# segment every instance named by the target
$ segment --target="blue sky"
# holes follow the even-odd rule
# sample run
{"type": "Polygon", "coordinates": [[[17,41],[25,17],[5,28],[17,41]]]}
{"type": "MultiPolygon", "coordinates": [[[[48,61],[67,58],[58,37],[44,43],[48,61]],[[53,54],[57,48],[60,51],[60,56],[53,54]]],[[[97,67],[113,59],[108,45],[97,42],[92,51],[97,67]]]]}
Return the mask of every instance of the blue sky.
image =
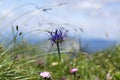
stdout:
{"type": "MultiPolygon", "coordinates": [[[[0,0],[0,29],[1,35],[7,33],[10,29],[12,24],[13,26],[18,25],[19,25],[21,30],[24,32],[28,32],[37,29],[41,29],[43,30],[48,29],[52,29],[53,27],[54,26],[50,26],[49,23],[53,23],[62,25],[66,28],[71,30],[79,27],[83,29],[84,31],[83,33],[79,33],[85,38],[92,38],[111,39],[118,39],[120,31],[120,0],[0,0]],[[47,11],[43,11],[43,9],[51,9],[47,11]],[[66,25],[64,24],[69,24],[73,26],[66,25]],[[61,2],[63,5],[60,6],[61,2]],[[22,15],[26,13],[26,15],[22,15]],[[40,8],[42,9],[37,9],[40,8]]],[[[30,33],[33,35],[39,34],[37,33],[30,33]]],[[[72,31],[73,35],[75,31],[72,31]]]]}

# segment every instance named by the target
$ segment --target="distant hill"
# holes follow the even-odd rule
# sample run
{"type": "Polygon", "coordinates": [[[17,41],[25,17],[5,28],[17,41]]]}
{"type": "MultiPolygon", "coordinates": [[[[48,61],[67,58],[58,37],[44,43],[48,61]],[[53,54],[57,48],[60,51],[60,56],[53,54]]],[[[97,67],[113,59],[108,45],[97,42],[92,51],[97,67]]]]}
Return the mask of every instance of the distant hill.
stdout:
{"type": "MultiPolygon", "coordinates": [[[[116,45],[116,41],[110,40],[96,39],[82,39],[81,44],[82,48],[81,46],[82,51],[89,52],[89,53],[96,52],[97,51],[106,49],[112,47],[116,45]]],[[[29,40],[28,39],[29,43],[37,44],[39,42],[38,39],[34,39],[36,38],[29,40]]],[[[43,39],[43,41],[44,41],[44,40],[43,39]]],[[[79,44],[78,45],[79,47],[79,44]]]]}
{"type": "Polygon", "coordinates": [[[96,52],[97,51],[106,49],[112,47],[116,45],[116,41],[109,40],[95,39],[84,39],[86,40],[82,40],[82,47],[84,51],[91,52],[96,52]]]}
{"type": "MultiPolygon", "coordinates": [[[[106,39],[105,41],[104,39],[83,39],[81,40],[81,49],[82,51],[89,52],[89,53],[95,52],[100,50],[103,50],[111,47],[116,45],[116,41],[113,41],[113,40],[108,40],[106,39]]],[[[37,44],[38,45],[38,43],[42,43],[41,47],[43,45],[44,41],[49,41],[47,39],[44,38],[34,37],[34,38],[33,37],[31,38],[26,39],[28,43],[30,43],[30,44],[37,44]],[[42,42],[43,42],[43,43],[42,42]]],[[[79,44],[77,43],[78,46],[79,48],[79,44]]],[[[9,38],[10,41],[10,38],[9,38]]],[[[77,41],[79,42],[78,40],[77,41]]],[[[0,42],[2,42],[0,41],[0,42]]],[[[71,38],[72,39],[72,38],[71,38]]]]}

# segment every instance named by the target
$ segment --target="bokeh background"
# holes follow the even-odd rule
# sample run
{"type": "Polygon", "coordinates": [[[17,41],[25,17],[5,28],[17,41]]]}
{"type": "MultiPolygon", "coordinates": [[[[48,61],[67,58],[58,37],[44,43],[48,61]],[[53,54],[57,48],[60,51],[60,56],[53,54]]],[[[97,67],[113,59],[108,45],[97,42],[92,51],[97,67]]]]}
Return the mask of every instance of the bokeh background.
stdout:
{"type": "Polygon", "coordinates": [[[118,0],[70,0],[0,0],[0,32],[1,42],[3,42],[9,35],[9,39],[11,39],[11,32],[12,34],[11,26],[15,27],[17,24],[19,27],[20,31],[22,31],[24,35],[24,39],[30,43],[35,44],[39,43],[47,39],[46,32],[45,34],[44,30],[52,30],[56,27],[61,26],[69,30],[69,33],[70,39],[76,47],[81,46],[82,48],[86,48],[85,51],[91,52],[107,48],[119,43],[119,39],[120,27],[119,28],[120,22],[120,1],[118,0]],[[38,30],[42,30],[44,31],[36,31],[38,30]],[[80,43],[79,44],[79,45],[76,44],[80,43]]]}

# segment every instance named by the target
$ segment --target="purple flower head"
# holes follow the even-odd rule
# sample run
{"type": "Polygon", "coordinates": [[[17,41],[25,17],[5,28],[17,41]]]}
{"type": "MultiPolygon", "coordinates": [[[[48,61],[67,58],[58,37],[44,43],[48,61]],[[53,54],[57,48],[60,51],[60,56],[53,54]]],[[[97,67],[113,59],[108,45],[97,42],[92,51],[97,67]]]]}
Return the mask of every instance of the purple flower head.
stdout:
{"type": "Polygon", "coordinates": [[[65,30],[63,29],[65,28],[56,28],[55,31],[51,32],[50,31],[47,33],[51,34],[49,35],[49,39],[52,41],[52,46],[55,44],[53,43],[57,44],[58,43],[62,43],[65,39],[66,35],[67,37],[67,32],[69,31],[65,30]]]}
{"type": "Polygon", "coordinates": [[[45,71],[46,72],[41,72],[40,75],[41,77],[49,79],[51,77],[50,73],[45,71]]]}

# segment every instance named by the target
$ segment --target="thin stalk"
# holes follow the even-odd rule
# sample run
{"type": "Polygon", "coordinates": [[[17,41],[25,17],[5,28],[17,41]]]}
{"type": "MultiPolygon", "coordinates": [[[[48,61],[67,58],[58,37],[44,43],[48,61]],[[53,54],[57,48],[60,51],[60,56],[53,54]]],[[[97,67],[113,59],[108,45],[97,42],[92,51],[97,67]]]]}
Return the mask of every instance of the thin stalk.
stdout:
{"type": "Polygon", "coordinates": [[[59,43],[57,43],[57,47],[59,59],[59,62],[61,62],[61,57],[60,50],[59,43]]]}
{"type": "MultiPolygon", "coordinates": [[[[13,67],[16,61],[16,57],[18,52],[18,49],[16,54],[15,52],[15,56],[12,63],[9,67],[7,71],[5,72],[4,76],[6,76],[9,71],[12,70],[13,67]]],[[[16,39],[15,42],[16,44],[16,39]]],[[[16,48],[16,45],[15,46],[16,48]]]]}
{"type": "Polygon", "coordinates": [[[77,80],[76,72],[72,73],[73,77],[74,80],[77,80]]]}
{"type": "MultiPolygon", "coordinates": [[[[9,67],[7,71],[6,69],[6,73],[5,71],[4,76],[6,76],[8,72],[12,69],[16,61],[16,57],[18,52],[14,54],[16,55],[15,56],[12,63],[9,67]]],[[[13,40],[9,43],[7,47],[9,47],[9,45],[12,45],[10,44],[15,43],[16,44],[18,35],[18,30],[15,36],[13,34],[13,40]]],[[[15,44],[15,49],[16,47],[16,46],[15,44]]],[[[17,49],[17,51],[18,51],[18,50],[17,49]]]]}
{"type": "Polygon", "coordinates": [[[60,70],[59,68],[60,72],[60,76],[62,79],[62,72],[61,63],[61,59],[60,48],[59,43],[56,43],[58,52],[59,60],[59,66],[60,70]]]}

